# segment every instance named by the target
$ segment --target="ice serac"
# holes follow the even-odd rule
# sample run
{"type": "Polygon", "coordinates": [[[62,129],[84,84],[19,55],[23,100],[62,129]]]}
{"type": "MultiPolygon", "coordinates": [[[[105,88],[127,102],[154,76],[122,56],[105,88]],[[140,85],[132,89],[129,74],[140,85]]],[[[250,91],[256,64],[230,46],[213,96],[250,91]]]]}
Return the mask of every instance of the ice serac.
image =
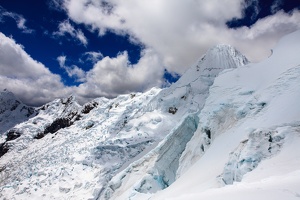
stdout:
{"type": "Polygon", "coordinates": [[[245,140],[240,142],[239,146],[229,155],[229,159],[225,166],[223,171],[222,178],[225,184],[233,184],[233,182],[241,182],[243,177],[246,173],[250,172],[256,168],[262,160],[270,158],[278,153],[282,147],[284,142],[285,134],[277,130],[278,129],[272,130],[266,130],[260,129],[262,130],[255,130],[249,134],[249,138],[245,140]]]}
{"type": "Polygon", "coordinates": [[[189,115],[181,121],[161,143],[154,149],[142,158],[133,163],[127,168],[112,179],[107,187],[98,199],[127,199],[136,194],[134,193],[153,193],[166,188],[174,182],[176,177],[176,173],[179,163],[179,159],[181,154],[185,148],[186,144],[192,136],[197,128],[198,120],[199,120],[196,115],[189,115]]]}

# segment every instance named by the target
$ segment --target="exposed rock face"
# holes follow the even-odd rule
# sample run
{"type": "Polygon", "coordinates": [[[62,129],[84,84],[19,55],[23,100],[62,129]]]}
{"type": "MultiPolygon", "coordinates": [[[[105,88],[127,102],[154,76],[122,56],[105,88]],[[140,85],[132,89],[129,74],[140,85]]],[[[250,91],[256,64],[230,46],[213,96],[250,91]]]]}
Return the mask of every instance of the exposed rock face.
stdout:
{"type": "Polygon", "coordinates": [[[18,130],[10,129],[12,130],[8,131],[7,135],[7,139],[6,140],[8,141],[13,140],[21,136],[22,133],[18,132],[18,130]]]}
{"type": "Polygon", "coordinates": [[[8,143],[3,143],[1,144],[0,145],[0,157],[4,155],[4,154],[8,152],[9,148],[7,144],[8,143]]]}
{"type": "Polygon", "coordinates": [[[8,152],[9,148],[9,144],[8,142],[16,139],[20,137],[22,133],[16,129],[12,129],[8,131],[7,134],[6,141],[4,143],[0,144],[0,157],[4,155],[4,154],[8,152]]]}
{"type": "MultiPolygon", "coordinates": [[[[34,134],[29,138],[35,139],[39,139],[43,138],[46,134],[50,133],[54,133],[63,128],[71,126],[78,117],[78,114],[81,108],[82,107],[78,104],[73,96],[63,99],[59,99],[49,103],[39,108],[35,108],[29,107],[25,105],[18,100],[16,100],[14,94],[7,91],[5,91],[0,94],[0,99],[3,104],[0,104],[1,112],[0,118],[9,118],[4,121],[10,126],[14,126],[24,120],[27,128],[34,134]],[[7,122],[8,119],[12,120],[11,122],[7,122]]],[[[22,130],[24,126],[23,124],[17,128],[13,128],[6,132],[6,138],[3,136],[4,141],[1,146],[1,153],[0,157],[7,153],[9,149],[13,147],[15,143],[14,141],[23,135],[26,130],[22,130]]],[[[5,127],[10,127],[5,124],[5,127]]]]}
{"type": "Polygon", "coordinates": [[[92,110],[98,106],[98,102],[93,101],[91,102],[90,102],[84,105],[82,110],[80,111],[84,114],[87,114],[92,110]]]}

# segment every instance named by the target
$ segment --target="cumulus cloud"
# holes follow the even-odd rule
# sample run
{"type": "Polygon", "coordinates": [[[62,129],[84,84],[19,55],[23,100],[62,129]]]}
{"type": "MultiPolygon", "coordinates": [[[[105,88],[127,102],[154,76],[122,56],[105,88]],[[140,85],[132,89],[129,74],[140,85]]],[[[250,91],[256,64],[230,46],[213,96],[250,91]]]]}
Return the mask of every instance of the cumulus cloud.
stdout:
{"type": "Polygon", "coordinates": [[[23,16],[13,12],[8,12],[7,10],[0,6],[0,22],[4,20],[5,17],[8,17],[14,19],[18,28],[22,30],[23,33],[27,33],[29,34],[34,32],[34,30],[29,28],[25,25],[26,21],[26,20],[23,16]]]}
{"type": "Polygon", "coordinates": [[[161,67],[161,59],[151,50],[149,49],[142,52],[141,58],[138,63],[133,65],[129,63],[128,55],[126,51],[121,53],[115,58],[105,57],[99,61],[94,65],[93,69],[87,72],[86,82],[78,86],[76,93],[80,96],[86,98],[93,98],[101,96],[112,97],[121,94],[132,92],[144,91],[153,87],[158,87],[162,85],[162,79],[164,71],[161,67]]]}
{"type": "Polygon", "coordinates": [[[60,67],[66,71],[69,77],[77,79],[74,81],[80,82],[84,82],[86,78],[86,72],[77,66],[76,65],[68,66],[64,63],[66,63],[66,56],[60,56],[56,58],[59,63],[60,67]]]}
{"type": "Polygon", "coordinates": [[[7,37],[0,32],[0,90],[7,89],[14,92],[24,102],[30,105],[40,105],[50,101],[57,97],[62,97],[66,95],[71,94],[72,88],[65,87],[61,81],[60,76],[51,73],[43,64],[36,61],[31,58],[24,50],[22,46],[17,44],[12,38],[7,37]]]}
{"type": "Polygon", "coordinates": [[[54,32],[53,35],[61,37],[66,35],[67,34],[79,41],[79,42],[85,46],[88,44],[88,41],[81,29],[76,29],[70,24],[69,20],[66,20],[62,22],[58,25],[58,31],[54,32]]]}
{"type": "MultiPolygon", "coordinates": [[[[62,4],[70,19],[77,23],[88,25],[94,30],[98,30],[99,34],[102,35],[108,30],[121,34],[126,33],[142,42],[148,48],[152,48],[156,54],[162,58],[163,64],[170,72],[175,72],[181,74],[206,51],[210,47],[219,43],[231,44],[240,50],[253,61],[257,61],[268,56],[269,51],[280,37],[285,34],[296,29],[300,19],[298,15],[299,11],[295,10],[292,15],[275,12],[273,18],[278,20],[270,25],[274,25],[262,35],[250,35],[259,27],[255,25],[247,29],[247,27],[236,29],[229,29],[225,23],[233,18],[242,18],[242,9],[249,5],[243,3],[243,0],[227,0],[223,1],[215,0],[206,1],[202,0],[155,0],[151,1],[143,0],[112,0],[108,1],[90,0],[63,0],[62,4]],[[286,29],[282,29],[286,24],[290,24],[292,28],[286,29]],[[278,17],[284,16],[285,21],[280,21],[278,17]],[[247,37],[240,34],[245,32],[247,37]],[[298,22],[293,19],[297,18],[298,22]]],[[[255,12],[253,16],[255,18],[260,9],[257,1],[252,2],[255,12]]],[[[267,22],[261,20],[255,23],[262,24],[267,22]]]]}
{"type": "Polygon", "coordinates": [[[265,58],[270,55],[271,51],[270,51],[276,44],[279,39],[285,35],[294,31],[300,29],[300,23],[299,25],[300,18],[300,14],[299,10],[294,10],[290,13],[286,13],[281,10],[275,14],[259,20],[253,25],[249,28],[250,27],[242,27],[238,29],[234,30],[228,30],[232,37],[230,40],[231,44],[237,47],[243,52],[253,61],[261,60],[265,58]]]}
{"type": "Polygon", "coordinates": [[[88,52],[84,54],[92,64],[92,69],[86,72],[75,65],[71,66],[67,65],[67,56],[60,56],[56,59],[69,76],[83,81],[78,87],[68,87],[64,86],[59,76],[51,73],[44,65],[34,60],[12,39],[0,34],[1,41],[0,52],[0,87],[9,89],[23,97],[27,103],[36,104],[61,96],[66,96],[72,93],[76,95],[81,102],[85,102],[89,99],[101,96],[111,97],[128,92],[144,91],[154,86],[164,85],[163,76],[165,68],[171,74],[177,73],[181,74],[212,46],[221,43],[232,44],[254,62],[267,57],[279,38],[288,33],[300,28],[300,10],[295,10],[288,14],[281,11],[274,11],[273,15],[259,20],[250,27],[242,27],[235,29],[229,29],[225,23],[235,17],[241,18],[244,5],[242,0],[212,0],[208,1],[200,0],[154,0],[150,1],[144,0],[55,0],[55,5],[60,4],[66,11],[70,20],[62,21],[58,27],[58,31],[53,34],[59,36],[69,35],[77,40],[83,45],[87,45],[88,41],[80,29],[75,29],[70,22],[71,21],[79,24],[83,24],[102,35],[108,30],[112,31],[118,34],[128,34],[132,41],[140,41],[145,47],[137,64],[131,64],[126,51],[113,58],[104,56],[99,52],[88,52]]]}
{"type": "Polygon", "coordinates": [[[162,78],[165,70],[161,68],[162,62],[161,58],[152,50],[148,49],[143,51],[139,62],[135,64],[131,64],[126,51],[113,58],[107,57],[101,58],[95,63],[90,71],[86,72],[76,66],[67,66],[67,57],[63,55],[58,57],[57,60],[61,68],[65,70],[69,77],[73,77],[82,82],[79,86],[68,87],[63,84],[60,76],[52,73],[43,64],[32,59],[24,50],[22,46],[18,44],[11,38],[7,37],[0,32],[0,90],[7,89],[13,92],[25,103],[29,105],[41,105],[56,98],[65,97],[71,94],[76,96],[80,103],[84,103],[94,98],[102,96],[111,97],[121,94],[132,92],[144,91],[153,87],[160,87],[163,83],[162,78]]]}

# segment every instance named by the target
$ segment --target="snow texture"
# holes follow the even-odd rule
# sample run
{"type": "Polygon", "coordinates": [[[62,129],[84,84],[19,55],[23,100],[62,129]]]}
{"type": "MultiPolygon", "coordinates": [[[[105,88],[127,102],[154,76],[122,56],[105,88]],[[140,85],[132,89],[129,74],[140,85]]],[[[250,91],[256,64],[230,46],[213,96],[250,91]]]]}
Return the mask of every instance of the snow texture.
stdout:
{"type": "Polygon", "coordinates": [[[269,58],[259,63],[251,63],[240,53],[229,45],[218,45],[210,49],[175,83],[168,88],[162,89],[154,88],[144,93],[136,93],[121,95],[114,99],[98,98],[82,106],[78,104],[73,96],[55,100],[39,108],[28,107],[14,97],[12,93],[6,91],[0,92],[0,145],[1,149],[0,166],[0,199],[152,199],[186,199],[300,199],[300,108],[298,104],[300,97],[300,30],[281,39],[269,58]]]}

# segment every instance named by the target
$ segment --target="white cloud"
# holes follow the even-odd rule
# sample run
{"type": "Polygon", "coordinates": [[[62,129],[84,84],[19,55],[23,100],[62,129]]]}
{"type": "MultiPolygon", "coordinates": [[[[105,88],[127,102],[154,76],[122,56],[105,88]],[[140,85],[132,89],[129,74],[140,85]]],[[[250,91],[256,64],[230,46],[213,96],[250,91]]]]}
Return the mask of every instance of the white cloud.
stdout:
{"type": "Polygon", "coordinates": [[[69,20],[64,20],[66,21],[61,22],[58,27],[59,30],[53,33],[54,36],[66,36],[64,35],[68,34],[72,37],[78,40],[79,42],[85,46],[88,44],[88,41],[83,32],[79,29],[76,30],[70,23],[69,20]]]}
{"type": "MultiPolygon", "coordinates": [[[[251,14],[250,18],[252,22],[256,20],[258,15],[261,10],[260,6],[259,5],[259,0],[254,0],[250,1],[245,1],[243,6],[247,8],[249,7],[251,8],[253,12],[251,14]]],[[[249,13],[248,14],[249,16],[249,13]]]]}
{"type": "Polygon", "coordinates": [[[57,61],[58,61],[61,68],[64,68],[66,60],[66,56],[59,56],[58,58],[57,56],[57,61]]]}
{"type": "Polygon", "coordinates": [[[283,0],[275,0],[271,6],[270,10],[272,14],[274,14],[281,9],[282,3],[283,5],[283,0]]]}
{"type": "Polygon", "coordinates": [[[47,102],[52,100],[57,97],[62,97],[72,93],[72,88],[65,87],[61,81],[60,76],[51,73],[43,64],[36,61],[31,58],[24,50],[20,45],[16,44],[14,40],[5,36],[5,35],[0,32],[0,89],[2,90],[6,88],[14,93],[24,102],[31,105],[39,105],[47,102]]]}
{"type": "Polygon", "coordinates": [[[77,82],[84,82],[86,79],[86,72],[82,70],[82,69],[75,65],[69,66],[68,66],[65,64],[66,60],[66,56],[60,56],[56,58],[59,63],[60,67],[64,69],[67,73],[69,77],[75,78],[77,82]]]}
{"type": "Polygon", "coordinates": [[[89,51],[90,52],[86,52],[82,55],[87,57],[86,60],[93,62],[91,63],[96,63],[98,61],[102,58],[103,58],[103,54],[101,52],[97,52],[89,51]]]}
{"type": "Polygon", "coordinates": [[[22,46],[17,44],[12,38],[7,37],[0,32],[0,90],[7,89],[13,92],[25,103],[29,105],[40,105],[56,98],[63,97],[73,94],[77,97],[80,103],[84,103],[93,98],[101,96],[113,97],[120,94],[131,92],[144,91],[155,86],[160,87],[163,83],[162,78],[165,70],[161,68],[162,62],[161,58],[155,53],[149,49],[142,52],[141,58],[138,63],[133,65],[129,62],[127,52],[120,53],[116,58],[105,57],[95,63],[90,71],[86,72],[76,66],[66,66],[67,56],[59,56],[57,60],[61,68],[65,69],[69,77],[74,77],[83,82],[78,86],[68,87],[63,84],[60,76],[52,73],[42,64],[32,59],[24,50],[22,46]]]}
{"type": "Polygon", "coordinates": [[[62,9],[61,5],[62,1],[63,0],[50,0],[52,1],[47,1],[47,4],[50,9],[55,10],[61,11],[62,9]]]}
{"type": "Polygon", "coordinates": [[[64,4],[70,18],[78,23],[83,23],[91,26],[95,29],[99,30],[100,34],[103,34],[105,30],[110,29],[122,34],[125,30],[132,36],[137,38],[148,47],[154,49],[159,55],[163,57],[164,65],[170,71],[174,71],[179,73],[183,73],[189,65],[190,65],[214,43],[219,43],[219,40],[216,41],[216,35],[219,35],[219,30],[215,30],[216,25],[225,27],[225,21],[230,19],[234,16],[240,16],[241,4],[239,0],[223,1],[212,0],[210,1],[202,1],[188,0],[184,1],[176,0],[155,0],[151,1],[135,0],[120,1],[114,0],[110,1],[114,8],[111,14],[107,14],[101,6],[100,1],[93,0],[91,1],[84,1],[66,0],[64,4]],[[204,44],[198,41],[203,40],[204,44]],[[213,29],[210,31],[206,28],[213,29]],[[211,34],[215,34],[212,38],[211,34]]]}
{"type": "MultiPolygon", "coordinates": [[[[176,72],[181,74],[204,53],[212,46],[219,43],[231,44],[240,50],[253,61],[257,61],[267,57],[270,49],[282,35],[295,30],[298,26],[300,19],[298,16],[299,11],[294,11],[293,15],[276,13],[272,18],[284,17],[285,21],[277,20],[277,23],[272,23],[271,31],[266,30],[264,35],[252,35],[255,37],[250,37],[251,33],[260,28],[255,25],[250,28],[230,29],[224,24],[233,17],[240,18],[242,14],[242,9],[246,6],[242,0],[223,0],[225,1],[213,0],[208,1],[202,0],[154,0],[150,1],[144,0],[109,0],[111,6],[108,13],[106,7],[98,0],[64,0],[63,5],[70,19],[77,23],[81,23],[90,26],[93,30],[98,30],[100,35],[105,33],[108,29],[120,34],[128,33],[131,37],[139,39],[148,48],[152,48],[156,54],[162,58],[163,64],[170,72],[176,72]],[[287,23],[292,27],[287,30],[287,23]],[[241,34],[246,33],[247,37],[241,34]],[[294,21],[295,17],[299,21],[294,21]]],[[[257,13],[260,9],[257,3],[254,3],[257,13]]],[[[262,22],[257,22],[257,24],[265,24],[262,22]]]]}
{"type": "Polygon", "coordinates": [[[86,82],[80,85],[77,89],[77,95],[87,98],[93,98],[101,96],[112,97],[117,95],[131,92],[144,91],[152,87],[157,86],[157,87],[161,86],[163,82],[162,79],[164,71],[161,67],[161,59],[155,54],[150,50],[146,50],[142,53],[141,58],[137,64],[131,65],[129,61],[127,52],[120,53],[116,58],[105,57],[96,63],[93,68],[87,74],[87,78],[86,82]]]}
{"type": "Polygon", "coordinates": [[[300,23],[299,25],[300,18],[300,14],[299,10],[295,10],[288,14],[280,11],[275,14],[259,20],[253,25],[250,28],[246,27],[242,27],[238,29],[229,31],[232,37],[230,41],[233,45],[237,46],[241,51],[246,53],[248,57],[252,60],[261,60],[269,56],[271,52],[270,50],[274,47],[279,39],[285,35],[294,31],[300,29],[300,23]]]}
{"type": "MultiPolygon", "coordinates": [[[[154,0],[150,1],[144,0],[111,0],[109,6],[98,0],[64,0],[63,6],[71,20],[88,26],[102,34],[108,29],[119,34],[128,33],[133,40],[138,40],[145,44],[145,48],[138,63],[133,65],[129,61],[127,52],[122,52],[116,58],[103,57],[100,52],[88,52],[84,55],[94,63],[91,70],[86,72],[74,65],[70,66],[66,65],[66,56],[61,56],[57,58],[60,65],[70,77],[74,77],[83,82],[77,87],[68,87],[64,86],[58,75],[53,74],[42,64],[34,60],[12,39],[0,34],[1,41],[0,52],[0,88],[6,88],[11,90],[31,104],[36,104],[47,101],[59,96],[66,96],[73,93],[83,102],[90,98],[102,96],[111,97],[124,93],[146,90],[151,87],[165,84],[162,79],[165,67],[170,73],[182,73],[213,45],[220,43],[231,44],[237,48],[253,61],[262,59],[267,57],[279,38],[288,33],[300,28],[300,13],[298,9],[288,14],[281,11],[277,12],[273,15],[258,21],[251,27],[243,27],[236,29],[229,29],[224,23],[234,17],[241,17],[241,12],[243,5],[241,0],[212,0],[208,1],[200,0],[154,0]]],[[[55,35],[60,36],[68,34],[75,38],[83,44],[87,44],[87,40],[81,30],[76,30],[68,20],[61,23],[55,35]]]]}
{"type": "Polygon", "coordinates": [[[0,22],[2,21],[4,17],[8,17],[14,19],[16,22],[17,27],[22,30],[23,33],[27,33],[29,34],[34,32],[34,30],[29,28],[25,25],[26,21],[26,20],[23,16],[13,12],[8,12],[7,10],[0,6],[0,22]]]}

